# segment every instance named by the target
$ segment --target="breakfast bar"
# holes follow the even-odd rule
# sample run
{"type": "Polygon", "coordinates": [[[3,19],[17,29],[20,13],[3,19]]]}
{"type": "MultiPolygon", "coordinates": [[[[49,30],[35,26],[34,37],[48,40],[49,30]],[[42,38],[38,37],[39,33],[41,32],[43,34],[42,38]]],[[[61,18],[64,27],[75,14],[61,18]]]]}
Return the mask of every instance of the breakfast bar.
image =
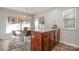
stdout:
{"type": "Polygon", "coordinates": [[[60,30],[58,29],[46,29],[48,30],[44,29],[46,30],[33,30],[31,33],[31,39],[32,37],[31,44],[31,50],[34,51],[49,51],[53,49],[58,43],[60,39],[59,36],[60,38],[60,30]]]}

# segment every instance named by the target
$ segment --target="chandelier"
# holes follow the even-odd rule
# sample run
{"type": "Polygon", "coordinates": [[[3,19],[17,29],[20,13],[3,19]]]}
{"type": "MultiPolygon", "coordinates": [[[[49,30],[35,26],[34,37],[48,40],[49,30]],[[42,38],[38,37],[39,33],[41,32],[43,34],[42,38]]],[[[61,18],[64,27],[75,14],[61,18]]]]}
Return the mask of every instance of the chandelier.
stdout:
{"type": "Polygon", "coordinates": [[[17,20],[19,20],[18,23],[20,23],[20,28],[22,31],[22,26],[23,24],[27,24],[30,20],[30,16],[27,8],[25,8],[26,11],[24,16],[22,16],[17,20]]]}
{"type": "Polygon", "coordinates": [[[30,18],[30,14],[29,13],[28,8],[25,8],[26,12],[25,11],[25,16],[20,16],[22,17],[18,18],[18,22],[27,22],[25,23],[29,22],[30,18]]]}

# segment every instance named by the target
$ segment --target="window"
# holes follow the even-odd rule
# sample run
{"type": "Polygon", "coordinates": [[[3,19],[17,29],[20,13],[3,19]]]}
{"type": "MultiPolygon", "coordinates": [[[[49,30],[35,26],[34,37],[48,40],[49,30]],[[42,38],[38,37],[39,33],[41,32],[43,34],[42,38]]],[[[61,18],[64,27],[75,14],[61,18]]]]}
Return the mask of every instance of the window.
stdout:
{"type": "Polygon", "coordinates": [[[20,24],[9,24],[11,25],[7,25],[6,29],[6,33],[11,33],[13,30],[17,31],[15,30],[20,30],[20,24]]]}
{"type": "Polygon", "coordinates": [[[37,17],[35,20],[35,29],[39,29],[39,19],[37,17]]]}
{"type": "Polygon", "coordinates": [[[21,25],[23,30],[24,27],[28,27],[26,28],[30,29],[30,23],[24,24],[26,23],[20,24],[16,23],[18,24],[8,24],[6,27],[6,33],[11,33],[14,29],[16,31],[17,30],[21,30],[21,25]]]}
{"type": "Polygon", "coordinates": [[[35,20],[35,29],[44,29],[45,28],[44,24],[45,26],[44,17],[44,16],[40,17],[37,17],[35,20]]]}
{"type": "Polygon", "coordinates": [[[76,12],[75,8],[70,9],[64,10],[63,14],[64,16],[64,27],[69,29],[77,27],[76,26],[75,20],[76,22],[75,17],[75,10],[76,12]]]}
{"type": "Polygon", "coordinates": [[[30,22],[26,23],[23,23],[22,26],[22,30],[24,27],[28,27],[26,28],[30,29],[30,22]]]}

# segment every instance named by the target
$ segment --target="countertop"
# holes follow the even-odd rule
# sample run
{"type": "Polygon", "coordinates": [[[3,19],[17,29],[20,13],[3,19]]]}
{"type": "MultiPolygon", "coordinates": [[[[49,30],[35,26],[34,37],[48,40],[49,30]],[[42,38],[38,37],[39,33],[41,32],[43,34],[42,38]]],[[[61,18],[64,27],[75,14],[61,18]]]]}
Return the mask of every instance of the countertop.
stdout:
{"type": "Polygon", "coordinates": [[[48,32],[54,30],[59,30],[57,29],[34,29],[36,30],[31,30],[34,31],[44,33],[44,32],[48,32]]]}

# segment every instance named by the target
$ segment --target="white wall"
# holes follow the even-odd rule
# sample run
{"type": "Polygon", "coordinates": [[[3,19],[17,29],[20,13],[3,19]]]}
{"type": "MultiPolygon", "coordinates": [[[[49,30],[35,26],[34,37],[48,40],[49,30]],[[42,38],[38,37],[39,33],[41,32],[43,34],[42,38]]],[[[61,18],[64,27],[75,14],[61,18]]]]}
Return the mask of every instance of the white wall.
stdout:
{"type": "Polygon", "coordinates": [[[10,16],[21,17],[19,16],[24,16],[24,13],[19,12],[6,9],[2,8],[0,8],[0,34],[5,34],[6,32],[6,25],[8,21],[8,17],[10,16]]]}
{"type": "Polygon", "coordinates": [[[23,13],[19,12],[6,9],[2,8],[0,8],[0,51],[8,50],[9,44],[9,39],[12,37],[10,35],[12,34],[6,34],[6,26],[8,21],[8,17],[11,16],[20,17],[26,15],[23,13]],[[9,36],[8,37],[8,35],[9,35],[9,36]],[[5,37],[6,37],[6,38],[5,39],[5,37]]]}
{"type": "Polygon", "coordinates": [[[59,27],[63,28],[62,27],[63,23],[62,18],[63,20],[62,14],[62,10],[60,9],[54,9],[52,10],[47,12],[36,16],[37,17],[44,16],[45,18],[45,24],[46,28],[51,28],[53,23],[54,25],[56,23],[58,26],[59,27]]]}
{"type": "Polygon", "coordinates": [[[68,8],[55,8],[57,9],[52,9],[52,10],[42,14],[36,16],[36,17],[45,16],[45,24],[46,28],[50,28],[52,25],[53,23],[54,25],[56,20],[56,23],[61,30],[61,34],[60,41],[61,41],[68,44],[75,46],[79,46],[79,35],[78,37],[79,33],[79,16],[78,18],[79,12],[79,8],[77,8],[77,13],[76,11],[77,15],[76,14],[77,25],[76,30],[69,30],[63,29],[63,10],[68,8]]]}

